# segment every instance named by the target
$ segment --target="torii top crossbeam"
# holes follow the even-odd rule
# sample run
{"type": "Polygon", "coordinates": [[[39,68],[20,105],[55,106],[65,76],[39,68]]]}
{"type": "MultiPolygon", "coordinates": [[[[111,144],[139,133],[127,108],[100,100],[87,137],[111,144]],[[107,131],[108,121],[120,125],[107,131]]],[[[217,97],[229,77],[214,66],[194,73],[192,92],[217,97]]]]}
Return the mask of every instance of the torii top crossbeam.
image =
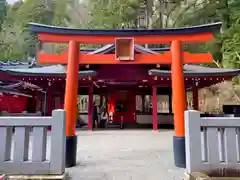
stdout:
{"type": "Polygon", "coordinates": [[[183,28],[165,29],[152,29],[148,30],[144,29],[132,29],[110,30],[101,30],[77,29],[62,27],[51,26],[33,23],[29,23],[30,31],[38,33],[38,37],[40,41],[48,42],[63,43],[67,43],[73,39],[83,44],[115,44],[115,37],[129,37],[134,38],[135,44],[165,44],[170,43],[174,40],[178,40],[187,43],[195,43],[206,42],[213,39],[213,31],[217,31],[221,28],[221,23],[216,23],[197,26],[183,28]]]}
{"type": "MultiPolygon", "coordinates": [[[[38,24],[30,23],[30,31],[38,33],[38,37],[41,43],[42,42],[68,43],[72,40],[79,42],[81,44],[116,44],[116,39],[129,39],[127,38],[133,39],[133,44],[159,44],[170,43],[174,40],[182,41],[180,42],[184,43],[195,43],[206,42],[213,39],[213,32],[220,29],[221,23],[217,23],[199,26],[183,28],[173,29],[164,29],[142,30],[134,30],[130,29],[118,30],[96,30],[76,29],[61,27],[50,26],[38,24]]],[[[86,54],[80,52],[81,61],[79,58],[79,64],[171,64],[171,60],[172,60],[170,52],[164,52],[164,54],[138,54],[134,55],[134,61],[116,61],[116,54],[107,54],[103,55],[93,54],[86,54]]],[[[49,54],[41,52],[38,59],[40,63],[63,64],[67,64],[67,53],[63,52],[60,54],[49,54]]],[[[206,63],[212,62],[212,57],[210,53],[200,54],[191,54],[187,52],[184,52],[183,57],[183,62],[188,64],[193,63],[193,64],[206,63]]]]}

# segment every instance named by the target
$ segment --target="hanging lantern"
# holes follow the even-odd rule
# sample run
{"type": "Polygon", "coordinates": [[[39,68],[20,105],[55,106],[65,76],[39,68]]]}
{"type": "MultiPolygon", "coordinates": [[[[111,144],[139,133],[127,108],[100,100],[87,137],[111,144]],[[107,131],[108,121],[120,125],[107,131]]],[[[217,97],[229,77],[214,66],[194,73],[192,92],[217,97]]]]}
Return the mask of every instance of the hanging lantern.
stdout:
{"type": "Polygon", "coordinates": [[[195,85],[196,87],[200,84],[199,83],[198,81],[195,81],[195,85]]]}
{"type": "Polygon", "coordinates": [[[156,76],[155,75],[154,80],[158,80],[158,77],[156,76]]]}

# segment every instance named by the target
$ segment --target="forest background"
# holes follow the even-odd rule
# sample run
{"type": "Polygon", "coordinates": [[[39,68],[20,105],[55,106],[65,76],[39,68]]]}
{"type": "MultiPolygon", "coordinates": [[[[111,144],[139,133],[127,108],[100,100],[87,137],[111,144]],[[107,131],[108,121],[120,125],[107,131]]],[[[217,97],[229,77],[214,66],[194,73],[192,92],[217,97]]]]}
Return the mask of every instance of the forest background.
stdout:
{"type": "MultiPolygon", "coordinates": [[[[214,62],[203,66],[223,68],[240,68],[240,0],[24,0],[20,0],[11,5],[5,0],[0,0],[0,61],[11,61],[18,60],[25,61],[36,56],[36,47],[38,44],[37,37],[28,32],[27,23],[32,22],[60,26],[95,29],[144,28],[150,29],[155,28],[173,28],[217,22],[221,21],[223,24],[220,33],[215,34],[215,39],[208,43],[197,45],[185,45],[184,48],[190,52],[204,52],[209,51],[213,54],[214,62]]],[[[199,91],[200,99],[200,110],[207,112],[212,112],[221,111],[222,104],[240,104],[240,87],[239,78],[234,78],[232,82],[227,82],[212,86],[199,91]]],[[[59,45],[51,45],[50,49],[53,51],[60,51],[63,47],[59,45]]],[[[191,93],[188,93],[188,99],[191,100],[191,93]]]]}

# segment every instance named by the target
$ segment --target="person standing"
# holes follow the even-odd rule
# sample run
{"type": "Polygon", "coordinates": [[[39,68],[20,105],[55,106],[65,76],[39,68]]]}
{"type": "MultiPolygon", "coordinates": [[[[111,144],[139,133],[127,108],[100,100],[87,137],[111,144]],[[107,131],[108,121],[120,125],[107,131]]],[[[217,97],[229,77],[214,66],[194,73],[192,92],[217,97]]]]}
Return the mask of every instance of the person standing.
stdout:
{"type": "Polygon", "coordinates": [[[76,126],[79,127],[81,126],[80,119],[79,107],[77,103],[76,119],[76,126]]]}
{"type": "Polygon", "coordinates": [[[113,122],[113,120],[115,109],[115,102],[113,98],[111,98],[108,102],[108,111],[109,117],[108,122],[111,123],[113,122]]]}
{"type": "Polygon", "coordinates": [[[107,109],[104,109],[104,111],[102,111],[99,125],[101,129],[102,128],[106,128],[106,124],[108,123],[108,114],[107,109]]]}
{"type": "Polygon", "coordinates": [[[92,124],[94,129],[96,127],[97,129],[98,125],[98,116],[99,118],[98,113],[98,108],[95,102],[94,103],[93,108],[93,112],[92,116],[93,120],[93,123],[92,124]]]}

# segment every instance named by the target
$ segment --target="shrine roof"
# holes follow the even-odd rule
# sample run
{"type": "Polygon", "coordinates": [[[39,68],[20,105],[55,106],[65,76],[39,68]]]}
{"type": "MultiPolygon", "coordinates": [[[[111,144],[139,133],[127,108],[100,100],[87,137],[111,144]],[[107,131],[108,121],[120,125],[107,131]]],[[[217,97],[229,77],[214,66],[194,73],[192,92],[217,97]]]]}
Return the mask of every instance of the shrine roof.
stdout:
{"type": "Polygon", "coordinates": [[[0,92],[3,93],[14,95],[20,96],[31,97],[33,96],[26,93],[24,93],[18,90],[13,89],[9,89],[3,88],[0,87],[0,92]]]}
{"type": "MultiPolygon", "coordinates": [[[[11,68],[0,68],[0,73],[6,73],[11,75],[26,76],[64,76],[66,73],[66,66],[62,65],[51,65],[49,66],[38,67],[28,68],[30,67],[22,68],[11,68]]],[[[240,75],[240,69],[230,69],[214,68],[204,67],[197,65],[191,65],[185,64],[183,70],[184,68],[184,74],[187,78],[187,76],[195,77],[193,76],[200,77],[205,77],[212,76],[210,77],[223,76],[236,76],[240,75]]],[[[155,69],[151,69],[147,71],[149,75],[153,76],[170,77],[171,75],[171,71],[167,70],[155,69]]],[[[79,77],[90,76],[96,76],[97,74],[97,70],[83,70],[79,71],[79,77]]]]}
{"type": "Polygon", "coordinates": [[[32,97],[32,96],[28,94],[29,92],[36,91],[42,91],[42,88],[36,85],[32,84],[28,82],[12,80],[0,79],[0,92],[10,94],[23,96],[32,97]]]}
{"type": "Polygon", "coordinates": [[[121,35],[119,36],[124,35],[128,36],[135,35],[162,35],[183,34],[194,34],[199,33],[210,32],[219,31],[221,27],[222,23],[221,22],[218,22],[214,23],[195,26],[188,27],[174,28],[154,29],[80,29],[65,27],[61,27],[48,25],[33,23],[29,23],[29,28],[31,32],[40,33],[58,34],[67,35],[65,34],[72,35],[121,35]]]}
{"type": "MultiPolygon", "coordinates": [[[[205,67],[197,65],[191,65],[185,64],[183,67],[184,72],[184,76],[186,77],[188,76],[205,77],[209,76],[213,77],[220,76],[239,76],[240,74],[240,69],[235,69],[217,68],[213,68],[205,67]]],[[[159,76],[166,77],[166,76],[170,77],[171,75],[171,71],[167,70],[152,69],[150,70],[149,71],[149,75],[155,76],[159,76]]]]}
{"type": "MultiPolygon", "coordinates": [[[[0,66],[0,72],[9,74],[13,75],[26,76],[64,76],[66,73],[66,66],[62,65],[51,65],[49,66],[36,67],[30,68],[31,67],[21,68],[1,68],[0,66]]],[[[97,73],[93,70],[87,70],[85,71],[79,71],[79,76],[83,77],[84,76],[95,76],[96,74],[97,73]]]]}

